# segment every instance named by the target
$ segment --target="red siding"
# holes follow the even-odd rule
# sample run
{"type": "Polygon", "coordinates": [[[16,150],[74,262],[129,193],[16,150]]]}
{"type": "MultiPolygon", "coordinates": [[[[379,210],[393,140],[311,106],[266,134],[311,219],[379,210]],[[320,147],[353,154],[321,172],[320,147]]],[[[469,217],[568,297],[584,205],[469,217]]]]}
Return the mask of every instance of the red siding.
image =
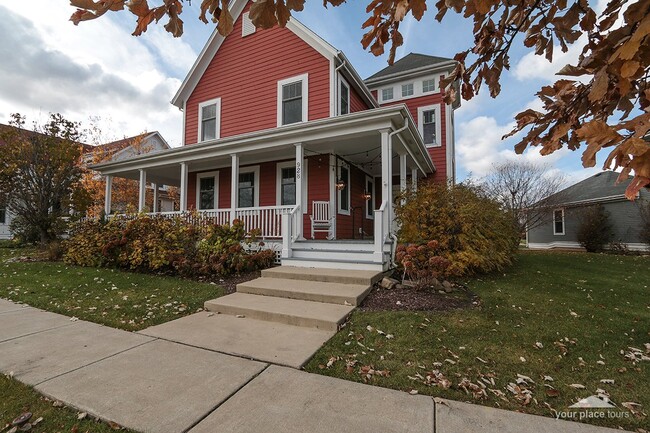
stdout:
{"type": "MultiPolygon", "coordinates": [[[[443,93],[435,93],[429,95],[403,100],[387,102],[383,103],[382,106],[405,104],[409,110],[416,124],[419,125],[418,112],[418,107],[426,106],[436,104],[440,104],[441,108],[441,113],[440,117],[441,123],[441,146],[428,148],[429,154],[436,168],[436,172],[432,177],[435,182],[447,182],[447,177],[446,150],[447,146],[446,139],[446,106],[443,100],[443,93]]],[[[376,94],[375,89],[372,94],[376,94]]]]}
{"type": "Polygon", "coordinates": [[[351,88],[350,95],[350,112],[354,112],[363,111],[371,108],[360,96],[357,91],[353,88],[351,88]]]}
{"type": "MultiPolygon", "coordinates": [[[[235,24],[233,31],[225,40],[189,98],[186,107],[185,144],[192,144],[198,142],[198,106],[200,102],[221,97],[221,123],[220,136],[225,137],[260,130],[277,127],[277,81],[308,72],[309,96],[309,120],[328,117],[330,113],[329,103],[330,65],[328,60],[286,28],[275,28],[267,30],[259,30],[250,36],[242,37],[242,19],[240,15],[235,24]]],[[[245,11],[250,7],[250,3],[246,6],[245,11]]]]}

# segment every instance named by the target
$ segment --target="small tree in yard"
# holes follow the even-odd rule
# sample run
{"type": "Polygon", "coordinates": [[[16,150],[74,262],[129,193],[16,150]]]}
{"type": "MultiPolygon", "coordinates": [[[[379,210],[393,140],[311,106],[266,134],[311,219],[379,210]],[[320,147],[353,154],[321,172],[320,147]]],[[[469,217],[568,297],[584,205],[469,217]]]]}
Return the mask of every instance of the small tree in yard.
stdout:
{"type": "Polygon", "coordinates": [[[613,235],[612,225],[609,220],[609,215],[602,205],[597,205],[588,207],[582,210],[581,215],[581,222],[577,234],[578,243],[589,252],[602,252],[605,246],[611,239],[613,235]]]}
{"type": "Polygon", "coordinates": [[[519,160],[507,162],[495,165],[492,172],[483,181],[487,192],[492,198],[502,204],[503,208],[509,212],[518,225],[518,231],[522,233],[542,224],[549,207],[561,202],[559,193],[566,180],[563,175],[546,176],[549,166],[533,164],[529,162],[519,160]]]}
{"type": "Polygon", "coordinates": [[[25,242],[40,242],[43,246],[58,237],[65,230],[65,223],[62,217],[69,216],[72,211],[83,211],[87,204],[88,198],[80,183],[83,170],[80,165],[82,146],[79,142],[78,124],[65,119],[59,114],[51,114],[49,120],[40,126],[35,124],[32,131],[24,130],[25,118],[15,113],[10,122],[11,128],[5,129],[0,138],[3,143],[0,147],[0,201],[4,201],[11,213],[15,215],[11,225],[12,232],[25,242]]]}
{"type": "MultiPolygon", "coordinates": [[[[405,195],[406,202],[396,208],[396,217],[400,225],[399,240],[403,243],[428,246],[430,241],[435,241],[435,257],[441,257],[450,264],[441,268],[438,261],[430,264],[443,277],[460,276],[503,269],[512,263],[519,241],[519,236],[516,226],[509,213],[505,212],[497,202],[487,196],[481,187],[470,183],[451,185],[430,182],[418,186],[418,191],[408,191],[405,195]]],[[[415,256],[426,251],[410,251],[405,252],[415,256]]],[[[432,257],[423,257],[417,259],[423,263],[432,257]]]]}

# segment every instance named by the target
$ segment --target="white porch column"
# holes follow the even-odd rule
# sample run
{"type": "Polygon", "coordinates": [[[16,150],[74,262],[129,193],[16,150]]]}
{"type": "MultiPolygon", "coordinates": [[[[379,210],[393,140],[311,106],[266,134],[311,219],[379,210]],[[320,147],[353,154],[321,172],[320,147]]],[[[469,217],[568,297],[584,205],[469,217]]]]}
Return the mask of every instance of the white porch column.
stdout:
{"type": "Polygon", "coordinates": [[[138,212],[143,212],[145,209],[146,201],[145,203],[146,195],[146,171],[143,169],[139,169],[140,178],[139,181],[139,193],[138,212]]]}
{"type": "Polygon", "coordinates": [[[239,168],[239,157],[236,153],[231,155],[232,160],[231,167],[231,202],[230,221],[231,225],[236,218],[236,212],[238,205],[238,190],[239,168]]]}
{"type": "Polygon", "coordinates": [[[295,153],[296,161],[296,204],[299,208],[295,218],[299,219],[296,222],[296,228],[295,239],[303,239],[303,210],[305,209],[302,207],[308,205],[302,203],[304,182],[303,177],[304,150],[301,142],[297,144],[295,144],[296,154],[295,153]]]}
{"type": "Polygon", "coordinates": [[[112,184],[113,176],[109,175],[106,176],[105,195],[105,205],[104,212],[106,216],[110,215],[111,211],[112,193],[112,184]]]}
{"type": "Polygon", "coordinates": [[[389,134],[390,134],[390,130],[386,129],[380,131],[381,135],[381,152],[382,174],[382,200],[387,202],[386,210],[388,218],[389,224],[392,219],[392,152],[389,134]]]}
{"type": "Polygon", "coordinates": [[[419,169],[416,168],[412,169],[411,179],[412,179],[411,183],[413,191],[417,191],[418,181],[418,170],[419,169]]]}
{"type": "Polygon", "coordinates": [[[155,183],[152,184],[153,190],[153,207],[152,211],[153,213],[157,213],[159,212],[158,199],[158,185],[155,183]]]}
{"type": "MultiPolygon", "coordinates": [[[[400,180],[400,191],[403,195],[407,188],[407,155],[408,154],[404,153],[399,155],[400,180]]],[[[402,205],[405,201],[402,197],[401,201],[402,205]]]]}
{"type": "Polygon", "coordinates": [[[187,211],[187,199],[188,177],[188,168],[187,163],[183,162],[181,165],[181,171],[180,194],[180,203],[179,207],[181,212],[187,211]]]}

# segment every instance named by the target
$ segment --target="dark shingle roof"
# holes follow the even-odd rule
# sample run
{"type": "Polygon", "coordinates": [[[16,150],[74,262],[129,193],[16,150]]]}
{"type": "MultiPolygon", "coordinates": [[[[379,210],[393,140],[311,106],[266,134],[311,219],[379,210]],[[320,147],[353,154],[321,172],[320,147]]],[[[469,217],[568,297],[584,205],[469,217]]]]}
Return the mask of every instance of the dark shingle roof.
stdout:
{"type": "Polygon", "coordinates": [[[623,195],[632,178],[630,175],[629,180],[616,184],[616,180],[620,173],[612,171],[605,171],[596,174],[561,191],[557,194],[561,197],[561,203],[570,203],[588,200],[598,200],[607,197],[623,195]]]}
{"type": "Polygon", "coordinates": [[[405,72],[411,70],[434,65],[445,62],[452,61],[453,59],[442,57],[433,56],[414,53],[409,53],[409,54],[397,61],[392,65],[385,68],[366,79],[367,80],[375,79],[405,72]]]}

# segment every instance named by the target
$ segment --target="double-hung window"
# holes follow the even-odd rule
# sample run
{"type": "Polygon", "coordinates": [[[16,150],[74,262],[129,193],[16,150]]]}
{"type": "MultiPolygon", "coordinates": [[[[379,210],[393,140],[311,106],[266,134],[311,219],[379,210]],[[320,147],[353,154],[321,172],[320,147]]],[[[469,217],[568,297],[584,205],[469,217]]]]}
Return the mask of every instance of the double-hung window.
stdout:
{"type": "Polygon", "coordinates": [[[370,219],[374,219],[374,202],[375,198],[374,185],[374,180],[370,177],[366,177],[366,186],[365,193],[370,197],[366,201],[366,218],[370,219]]]}
{"type": "Polygon", "coordinates": [[[342,188],[338,190],[338,213],[349,215],[350,213],[350,166],[343,161],[339,161],[339,182],[342,182],[342,188]]]}
{"type": "Polygon", "coordinates": [[[259,206],[259,166],[255,166],[253,167],[248,167],[240,169],[238,187],[238,207],[243,208],[255,207],[259,206]]]}
{"type": "Polygon", "coordinates": [[[556,209],[553,213],[553,223],[554,235],[563,235],[565,234],[564,223],[564,209],[556,209]]]}
{"type": "Polygon", "coordinates": [[[414,87],[413,83],[407,83],[409,84],[404,84],[401,86],[402,92],[402,97],[406,97],[411,96],[414,94],[414,87]]]}
{"type": "Polygon", "coordinates": [[[218,208],[218,172],[197,173],[197,210],[210,210],[218,208]]]}
{"type": "Polygon", "coordinates": [[[394,98],[393,89],[392,87],[388,88],[385,88],[381,90],[382,94],[382,101],[392,100],[394,98]]]}
{"type": "Polygon", "coordinates": [[[428,79],[422,81],[422,89],[423,93],[427,93],[435,91],[435,79],[428,79]]]}
{"type": "Polygon", "coordinates": [[[291,167],[285,167],[280,169],[281,176],[280,181],[280,205],[296,205],[296,170],[295,166],[291,167]]]}
{"type": "Polygon", "coordinates": [[[295,123],[303,122],[308,120],[308,76],[305,74],[300,76],[287,79],[278,82],[278,126],[287,125],[295,123]]]}
{"type": "Polygon", "coordinates": [[[220,138],[220,122],[221,100],[222,99],[219,98],[203,102],[199,104],[199,140],[200,142],[212,140],[220,138]]]}
{"type": "Polygon", "coordinates": [[[418,107],[418,119],[419,127],[425,146],[437,146],[441,145],[441,130],[440,109],[440,105],[431,105],[433,106],[418,107]]]}
{"type": "Polygon", "coordinates": [[[350,111],[350,89],[347,83],[342,79],[340,81],[340,115],[348,114],[350,111]]]}

